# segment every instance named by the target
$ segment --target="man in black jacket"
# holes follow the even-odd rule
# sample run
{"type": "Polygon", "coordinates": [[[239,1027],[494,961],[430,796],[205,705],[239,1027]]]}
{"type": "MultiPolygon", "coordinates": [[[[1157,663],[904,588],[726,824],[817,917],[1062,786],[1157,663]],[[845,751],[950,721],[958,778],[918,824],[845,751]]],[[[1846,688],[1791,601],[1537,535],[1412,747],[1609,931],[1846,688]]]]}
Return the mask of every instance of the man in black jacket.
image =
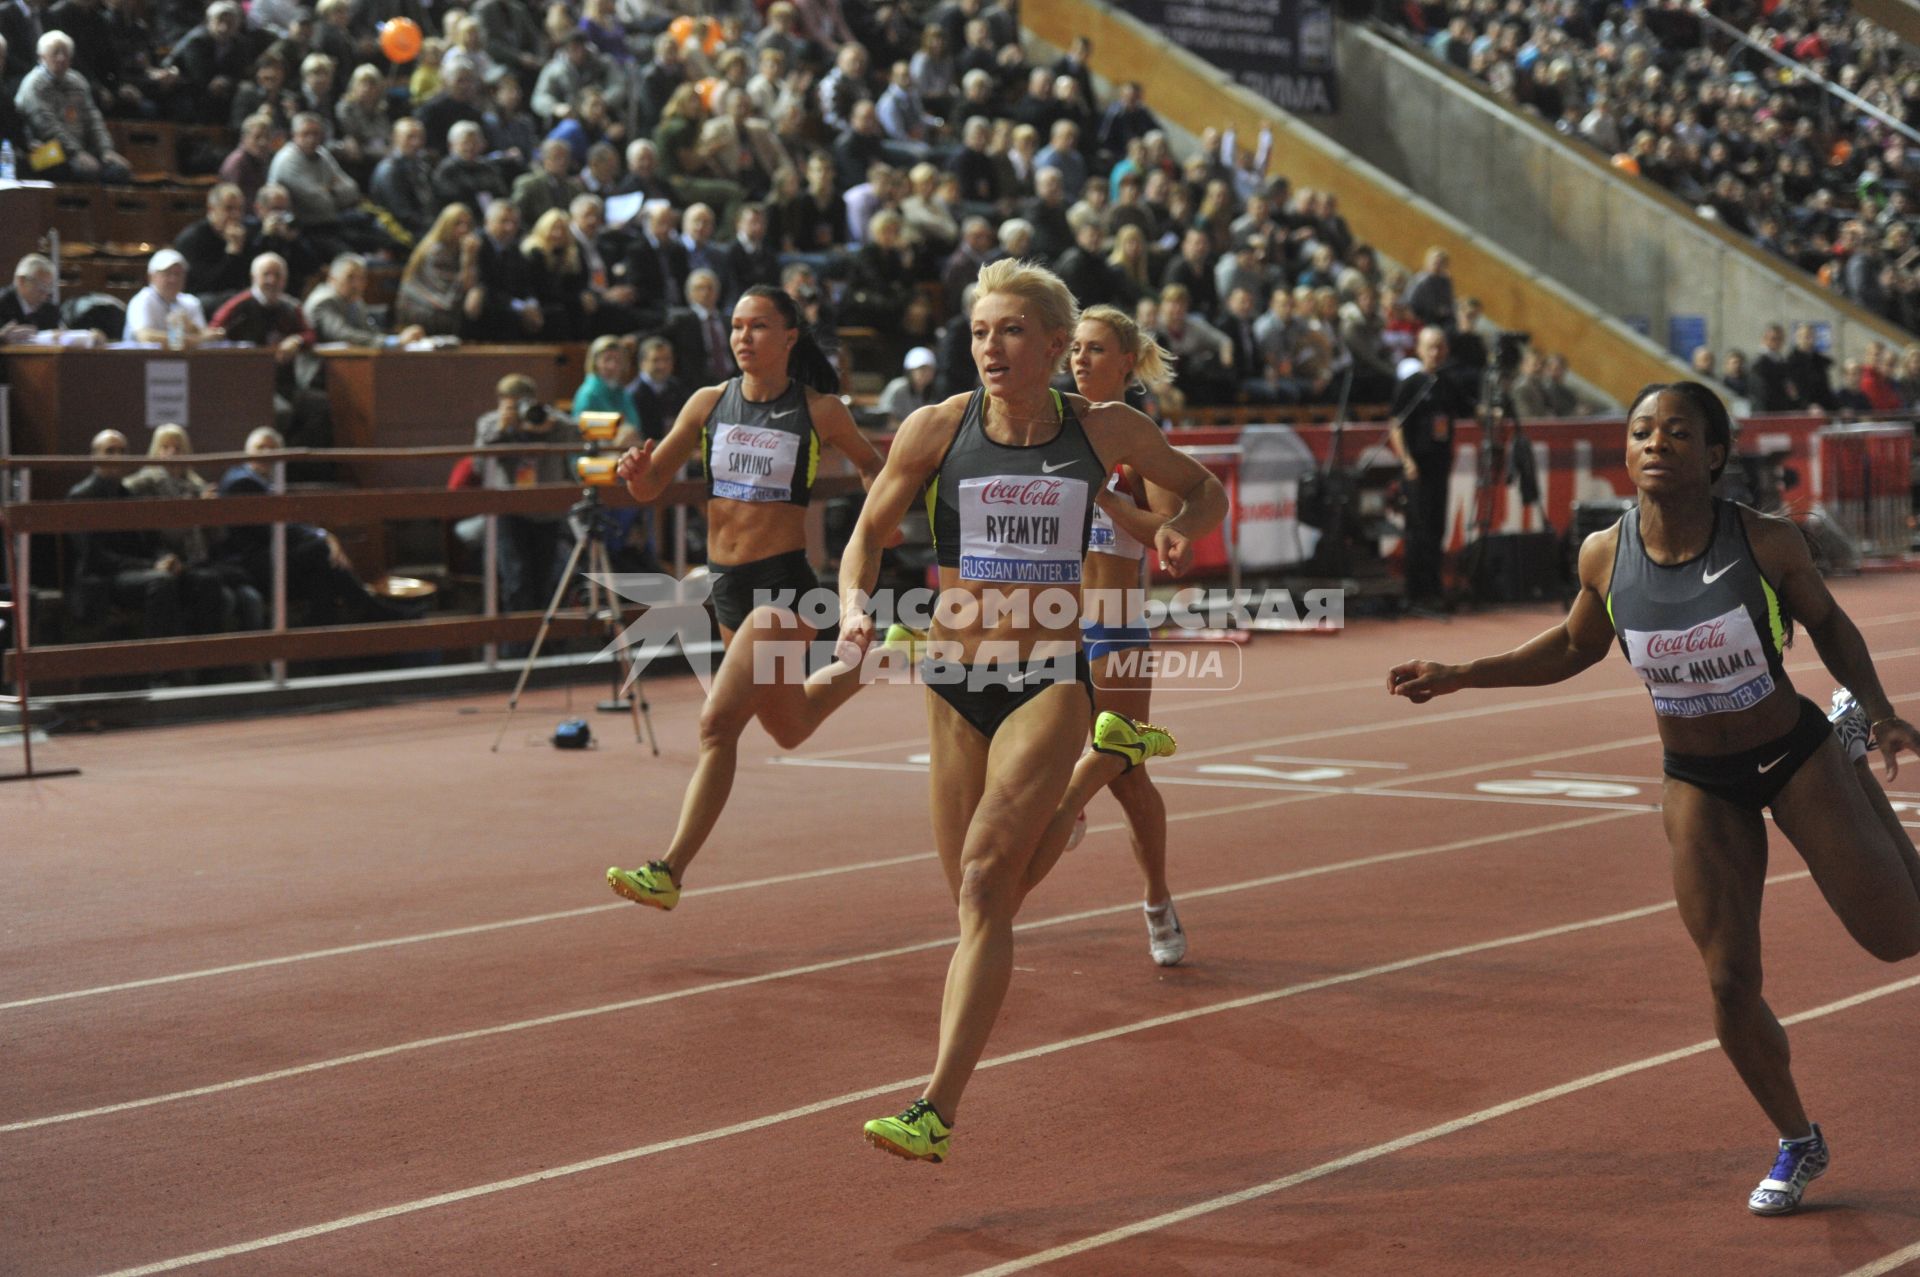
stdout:
{"type": "Polygon", "coordinates": [[[55,272],[52,262],[46,257],[36,253],[22,257],[15,268],[12,287],[0,292],[0,343],[30,340],[34,332],[60,328],[61,324],[59,308],[52,300],[55,272]]]}
{"type": "Polygon", "coordinates": [[[479,315],[474,319],[473,332],[478,340],[508,342],[535,339],[545,324],[531,265],[519,251],[520,222],[512,204],[506,200],[497,200],[488,207],[478,260],[478,288],[483,294],[479,315]]]}
{"type": "Polygon", "coordinates": [[[249,286],[251,260],[261,250],[247,227],[245,198],[238,186],[224,182],[208,190],[205,217],[182,229],[173,244],[186,260],[188,271],[186,289],[198,298],[206,314],[212,316],[228,298],[249,286]]]}
{"type": "Polygon", "coordinates": [[[725,251],[728,275],[736,294],[756,285],[778,286],[780,274],[779,256],[767,241],[767,217],[764,206],[750,202],[741,206],[736,215],[736,235],[725,251]]]}
{"type": "Polygon", "coordinates": [[[440,206],[434,191],[432,166],[425,153],[426,129],[418,120],[406,116],[392,124],[390,153],[376,165],[369,183],[369,198],[386,210],[417,240],[428,230],[440,206]]]}
{"type": "Polygon", "coordinates": [[[677,214],[669,205],[656,204],[647,211],[645,228],[631,240],[625,261],[624,281],[635,289],[635,305],[641,315],[641,327],[659,327],[671,307],[681,305],[685,298],[685,285],[690,266],[685,248],[677,234],[677,214]]]}
{"type": "Polygon", "coordinates": [[[1097,215],[1084,211],[1075,220],[1075,245],[1058,257],[1054,264],[1054,271],[1067,286],[1082,309],[1101,304],[1117,304],[1121,296],[1119,282],[1102,249],[1102,234],[1097,215]]]}

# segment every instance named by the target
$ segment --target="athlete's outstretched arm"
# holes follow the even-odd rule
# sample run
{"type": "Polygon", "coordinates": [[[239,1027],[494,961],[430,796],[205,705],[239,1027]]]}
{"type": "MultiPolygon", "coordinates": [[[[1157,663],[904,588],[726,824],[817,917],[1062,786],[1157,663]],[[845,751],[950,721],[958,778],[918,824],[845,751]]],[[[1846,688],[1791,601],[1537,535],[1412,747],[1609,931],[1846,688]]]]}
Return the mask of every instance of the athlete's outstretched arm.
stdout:
{"type": "Polygon", "coordinates": [[[1882,686],[1862,634],[1831,594],[1814,566],[1801,533],[1789,521],[1742,511],[1758,566],[1768,581],[1774,584],[1783,606],[1811,638],[1820,657],[1833,676],[1854,695],[1872,727],[1888,780],[1896,778],[1901,748],[1920,755],[1920,735],[1911,724],[1897,715],[1882,686]]]}
{"type": "Polygon", "coordinates": [[[636,501],[646,504],[655,500],[680,471],[697,446],[701,430],[721,395],[721,387],[705,387],[695,392],[683,407],[669,431],[658,443],[650,439],[622,454],[617,467],[617,474],[636,501]]]}
{"type": "Polygon", "coordinates": [[[1419,660],[1402,663],[1389,671],[1389,691],[1418,703],[1468,687],[1538,686],[1567,680],[1605,658],[1614,636],[1606,611],[1605,594],[1610,582],[1618,528],[1589,535],[1579,555],[1580,590],[1564,621],[1511,651],[1458,665],[1419,660]]]}
{"type": "Polygon", "coordinates": [[[878,478],[873,482],[850,540],[842,554],[839,585],[841,601],[840,638],[835,655],[843,664],[858,665],[873,637],[874,623],[867,609],[871,592],[878,580],[881,552],[915,498],[936,472],[957,429],[965,401],[965,396],[916,409],[899,428],[878,478]]]}
{"type": "Polygon", "coordinates": [[[1145,480],[1178,495],[1182,505],[1159,529],[1153,539],[1163,566],[1178,570],[1190,554],[1192,541],[1219,527],[1229,509],[1225,490],[1219,479],[1193,458],[1172,446],[1153,419],[1120,402],[1091,405],[1075,396],[1075,410],[1092,429],[1092,435],[1104,465],[1128,464],[1145,480]]]}
{"type": "Polygon", "coordinates": [[[807,394],[813,427],[822,440],[839,451],[849,459],[861,475],[862,485],[870,491],[884,465],[884,459],[866,435],[861,432],[844,403],[836,396],[809,390],[807,394]]]}

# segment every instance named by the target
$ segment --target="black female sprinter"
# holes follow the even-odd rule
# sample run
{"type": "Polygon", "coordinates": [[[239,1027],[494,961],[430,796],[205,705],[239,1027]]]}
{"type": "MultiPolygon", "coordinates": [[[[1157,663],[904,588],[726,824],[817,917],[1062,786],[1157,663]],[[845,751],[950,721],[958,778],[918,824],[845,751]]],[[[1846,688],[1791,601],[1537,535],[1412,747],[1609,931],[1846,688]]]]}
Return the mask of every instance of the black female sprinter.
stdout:
{"type": "Polygon", "coordinates": [[[1863,758],[1854,763],[1819,709],[1793,689],[1781,660],[1792,620],[1805,628],[1826,667],[1853,694],[1869,722],[1842,720],[1841,737],[1876,737],[1891,780],[1900,750],[1920,751],[1915,728],[1892,711],[1859,630],[1833,601],[1794,525],[1710,496],[1710,484],[1728,461],[1732,424],[1718,395],[1698,382],[1649,386],[1635,399],[1628,418],[1627,463],[1640,503],[1614,527],[1586,538],[1579,559],[1580,591],[1565,622],[1511,652],[1458,665],[1411,660],[1389,672],[1390,691],[1419,703],[1461,688],[1546,685],[1567,679],[1603,659],[1615,638],[1650,692],[1665,752],[1663,813],[1679,910],[1708,970],[1718,1041],[1780,1136],[1777,1160],[1747,1201],[1757,1215],[1788,1214],[1830,1162],[1825,1136],[1808,1119],[1792,1074],[1786,1034],[1763,998],[1759,914],[1768,853],[1763,808],[1804,859],[1821,891],[1850,934],[1871,954],[1889,963],[1920,953],[1920,859],[1863,758]]]}

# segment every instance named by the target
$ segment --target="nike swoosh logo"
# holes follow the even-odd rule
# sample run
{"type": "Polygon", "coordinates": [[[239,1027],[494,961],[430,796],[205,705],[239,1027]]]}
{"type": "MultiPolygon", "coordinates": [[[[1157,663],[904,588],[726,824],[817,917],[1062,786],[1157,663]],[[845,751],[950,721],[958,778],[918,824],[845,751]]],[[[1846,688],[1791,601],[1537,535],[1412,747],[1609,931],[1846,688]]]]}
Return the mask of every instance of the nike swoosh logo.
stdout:
{"type": "Polygon", "coordinates": [[[1043,473],[1050,474],[1067,467],[1076,464],[1076,460],[1070,460],[1055,464],[1042,463],[1041,468],[1043,473]]]}
{"type": "Polygon", "coordinates": [[[1758,766],[1758,772],[1762,774],[1766,773],[1785,759],[1788,755],[1784,754],[1766,764],[1758,766]]]}
{"type": "Polygon", "coordinates": [[[799,409],[789,409],[782,412],[774,413],[770,414],[770,419],[777,420],[794,414],[799,409]]]}
{"type": "Polygon", "coordinates": [[[1715,572],[1703,572],[1703,584],[1711,584],[1732,569],[1736,564],[1730,563],[1715,572]]]}

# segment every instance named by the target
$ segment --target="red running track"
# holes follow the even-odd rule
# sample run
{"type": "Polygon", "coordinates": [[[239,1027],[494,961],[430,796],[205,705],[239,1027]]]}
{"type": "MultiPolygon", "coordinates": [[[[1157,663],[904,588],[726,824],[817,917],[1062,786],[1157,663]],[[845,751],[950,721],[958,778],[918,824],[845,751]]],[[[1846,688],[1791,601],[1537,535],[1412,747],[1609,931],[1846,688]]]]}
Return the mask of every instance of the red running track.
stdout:
{"type": "MultiPolygon", "coordinates": [[[[1855,1273],[1920,1260],[1920,1104],[1908,1083],[1920,1036],[1920,964],[1882,966],[1853,946],[1781,842],[1766,917],[1771,1001],[1795,1026],[1796,1071],[1837,1159],[1798,1218],[1754,1220],[1743,1200],[1768,1163],[1771,1134],[1710,1039],[1704,980],[1672,908],[1656,806],[1658,757],[1643,693],[1619,661],[1566,685],[1407,705],[1383,694],[1385,668],[1408,655],[1461,656],[1519,642],[1551,615],[1533,610],[1256,640],[1234,695],[1164,694],[1155,711],[1182,739],[1179,756],[1154,765],[1171,810],[1171,877],[1193,945],[1186,965],[1162,971],[1147,960],[1134,874],[1112,802],[1022,914],[1015,984],[944,1166],[902,1163],[865,1147],[859,1123],[911,1099],[929,1066],[953,919],[925,824],[923,692],[869,690],[790,759],[751,734],[734,802],[674,914],[640,910],[605,893],[601,871],[662,846],[690,766],[699,692],[689,679],[651,685],[666,756],[654,761],[602,719],[603,748],[578,756],[543,744],[562,694],[532,697],[506,750],[490,755],[498,698],[54,741],[45,751],[86,774],[0,793],[9,887],[0,958],[0,1271],[12,1273],[930,1273],[1855,1273]]],[[[1920,594],[1896,576],[1841,584],[1897,700],[1920,698],[1920,594]]],[[[1829,686],[1804,645],[1789,664],[1816,698],[1829,686]]],[[[1920,770],[1895,785],[1920,824],[1920,770]]]]}

